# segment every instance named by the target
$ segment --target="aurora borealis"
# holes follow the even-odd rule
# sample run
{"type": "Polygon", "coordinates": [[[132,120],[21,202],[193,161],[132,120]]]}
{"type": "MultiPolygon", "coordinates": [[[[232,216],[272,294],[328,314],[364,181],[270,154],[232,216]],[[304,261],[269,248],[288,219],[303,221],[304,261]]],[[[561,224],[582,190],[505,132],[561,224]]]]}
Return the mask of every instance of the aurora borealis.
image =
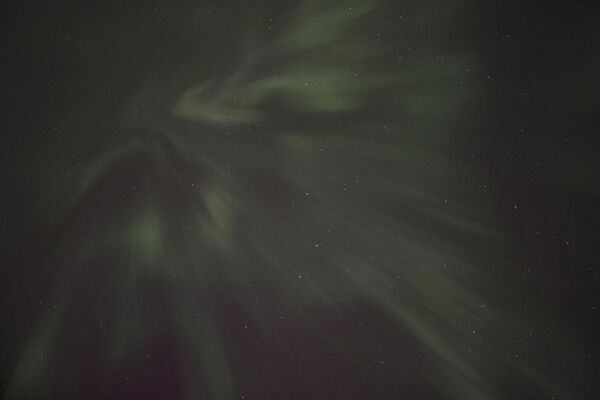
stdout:
{"type": "Polygon", "coordinates": [[[508,3],[368,0],[218,1],[182,0],[13,5],[4,25],[10,39],[1,49],[6,66],[1,163],[2,261],[0,265],[0,383],[2,399],[593,399],[600,394],[597,372],[600,353],[600,273],[595,250],[598,233],[598,161],[590,145],[598,84],[598,61],[587,58],[600,36],[595,23],[599,11],[589,6],[508,3]]]}

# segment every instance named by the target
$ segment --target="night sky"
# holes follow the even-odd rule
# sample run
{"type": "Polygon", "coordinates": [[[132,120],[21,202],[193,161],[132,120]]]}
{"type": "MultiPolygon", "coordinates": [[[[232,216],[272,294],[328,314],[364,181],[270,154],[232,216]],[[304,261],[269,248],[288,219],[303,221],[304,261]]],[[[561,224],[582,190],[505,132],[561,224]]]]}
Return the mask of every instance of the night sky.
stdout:
{"type": "Polygon", "coordinates": [[[294,0],[243,1],[223,0],[123,1],[10,2],[3,6],[1,26],[2,129],[0,145],[0,398],[9,400],[64,399],[368,400],[407,399],[600,399],[600,123],[600,4],[574,1],[294,0]]]}

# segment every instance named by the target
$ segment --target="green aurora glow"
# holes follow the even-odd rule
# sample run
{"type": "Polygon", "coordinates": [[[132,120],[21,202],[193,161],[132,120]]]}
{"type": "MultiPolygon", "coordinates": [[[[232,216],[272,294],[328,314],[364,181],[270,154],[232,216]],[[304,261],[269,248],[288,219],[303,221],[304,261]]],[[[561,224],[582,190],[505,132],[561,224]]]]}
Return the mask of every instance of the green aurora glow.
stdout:
{"type": "MultiPolygon", "coordinates": [[[[262,313],[255,287],[266,287],[278,310],[291,310],[308,333],[321,330],[314,310],[342,313],[355,304],[370,304],[394,322],[389,328],[409,333],[427,361],[427,383],[442,399],[498,399],[497,388],[515,380],[544,394],[572,398],[571,390],[554,381],[525,350],[515,359],[510,333],[526,332],[543,321],[526,321],[513,313],[498,288],[502,273],[486,255],[511,242],[494,224],[494,214],[479,189],[482,176],[460,167],[467,150],[457,129],[464,109],[477,100],[478,90],[470,76],[480,63],[478,55],[458,46],[438,28],[419,35],[432,18],[418,1],[406,2],[407,16],[387,22],[385,16],[396,12],[390,1],[298,2],[264,34],[257,33],[252,17],[239,30],[244,39],[235,43],[217,69],[202,69],[200,55],[190,55],[178,66],[176,52],[140,86],[109,140],[104,127],[74,134],[83,163],[47,163],[36,177],[48,211],[31,217],[31,224],[51,240],[51,248],[40,262],[61,274],[44,301],[39,319],[19,351],[5,399],[33,399],[60,392],[66,375],[76,379],[78,373],[69,344],[81,340],[73,331],[75,325],[95,338],[94,352],[103,355],[100,370],[125,371],[165,334],[177,349],[182,398],[236,399],[242,396],[236,378],[240,362],[232,354],[214,302],[221,292],[232,293],[251,320],[242,321],[268,340],[271,321],[262,313]],[[103,289],[86,288],[77,283],[97,275],[103,289]],[[87,296],[99,299],[80,309],[87,296]]],[[[351,341],[325,335],[318,342],[352,366],[361,362],[352,355],[351,341]]],[[[438,25],[460,24],[459,13],[472,5],[462,0],[438,25]]],[[[203,29],[180,28],[188,43],[201,45],[203,29]]],[[[190,1],[181,23],[206,9],[190,1]]],[[[555,341],[567,355],[571,347],[557,337],[555,341]]]]}

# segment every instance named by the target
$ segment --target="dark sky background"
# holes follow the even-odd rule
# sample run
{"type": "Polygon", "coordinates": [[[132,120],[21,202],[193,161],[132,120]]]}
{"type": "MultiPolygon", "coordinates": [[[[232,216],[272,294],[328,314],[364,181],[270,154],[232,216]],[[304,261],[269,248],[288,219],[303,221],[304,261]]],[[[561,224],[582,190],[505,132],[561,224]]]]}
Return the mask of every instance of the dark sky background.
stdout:
{"type": "Polygon", "coordinates": [[[5,399],[592,399],[600,398],[600,267],[598,260],[600,167],[597,115],[600,84],[600,7],[591,2],[493,1],[183,1],[13,2],[2,10],[2,131],[0,141],[0,394],[5,399]]]}

